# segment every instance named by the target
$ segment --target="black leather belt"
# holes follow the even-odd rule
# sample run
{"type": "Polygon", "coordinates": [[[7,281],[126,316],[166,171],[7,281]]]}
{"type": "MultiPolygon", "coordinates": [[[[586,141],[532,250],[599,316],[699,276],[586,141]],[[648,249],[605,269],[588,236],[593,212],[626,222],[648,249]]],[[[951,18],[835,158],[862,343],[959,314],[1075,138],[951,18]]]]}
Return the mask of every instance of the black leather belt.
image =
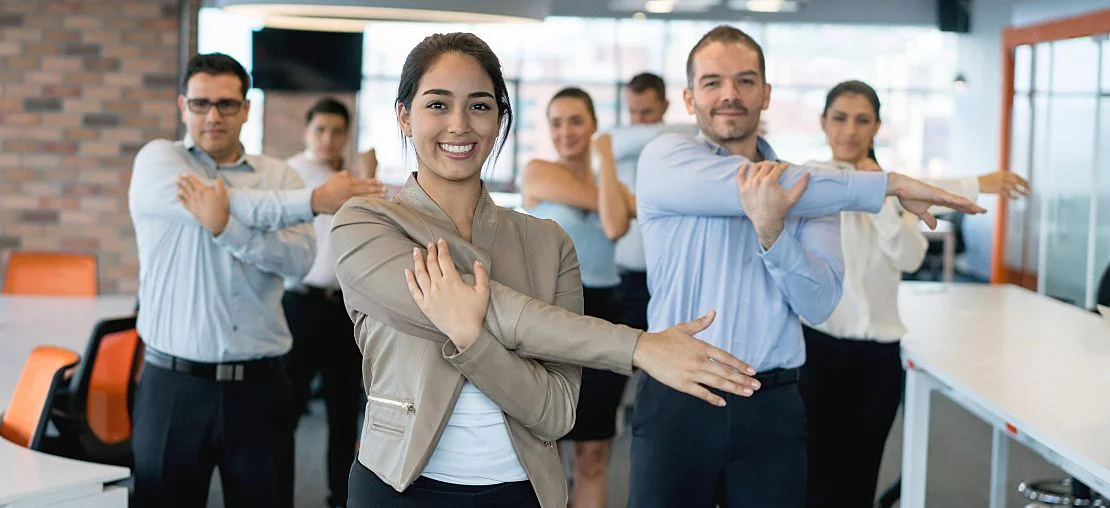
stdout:
{"type": "Polygon", "coordinates": [[[306,285],[304,286],[307,290],[307,294],[320,297],[321,297],[329,301],[343,303],[343,298],[341,289],[335,288],[324,288],[306,285]]]}
{"type": "Polygon", "coordinates": [[[147,348],[144,354],[144,361],[148,364],[176,372],[207,378],[214,379],[219,382],[231,382],[244,381],[265,374],[270,374],[275,370],[282,368],[282,362],[280,358],[266,358],[241,362],[227,363],[210,363],[190,361],[147,348]]]}
{"type": "Polygon", "coordinates": [[[769,388],[799,382],[800,368],[777,368],[762,373],[758,373],[755,377],[760,383],[762,388],[769,388]]]}

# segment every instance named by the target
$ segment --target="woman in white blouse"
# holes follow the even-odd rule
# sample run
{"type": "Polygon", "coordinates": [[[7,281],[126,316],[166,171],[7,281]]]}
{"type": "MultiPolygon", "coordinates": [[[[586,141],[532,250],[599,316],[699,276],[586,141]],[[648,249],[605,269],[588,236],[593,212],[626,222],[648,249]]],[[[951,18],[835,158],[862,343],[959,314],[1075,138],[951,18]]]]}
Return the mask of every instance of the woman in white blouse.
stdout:
{"type": "MultiPolygon", "coordinates": [[[[926,255],[927,242],[914,215],[902,212],[896,202],[889,198],[878,213],[841,212],[841,238],[845,269],[842,300],[826,322],[804,327],[808,360],[802,370],[801,387],[807,409],[809,449],[807,507],[870,507],[874,503],[876,483],[884,446],[901,398],[904,373],[900,362],[899,341],[906,331],[898,315],[897,291],[902,272],[916,271],[926,255]]],[[[880,102],[874,89],[861,81],[846,81],[829,91],[820,121],[834,156],[832,161],[810,161],[804,165],[839,170],[882,171],[874,159],[873,140],[881,124],[879,117],[880,102]]],[[[1013,173],[1001,171],[977,177],[929,182],[974,200],[979,193],[1004,193],[1011,197],[1028,193],[1028,183],[1013,173]]]]}

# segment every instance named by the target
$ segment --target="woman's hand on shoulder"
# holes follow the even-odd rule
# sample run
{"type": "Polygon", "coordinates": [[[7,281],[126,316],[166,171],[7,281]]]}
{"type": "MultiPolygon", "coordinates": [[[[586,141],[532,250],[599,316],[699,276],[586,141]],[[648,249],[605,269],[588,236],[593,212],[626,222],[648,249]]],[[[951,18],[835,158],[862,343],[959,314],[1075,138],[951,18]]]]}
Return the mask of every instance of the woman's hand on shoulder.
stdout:
{"type": "Polygon", "coordinates": [[[425,255],[418,247],[413,250],[414,270],[405,269],[406,282],[411,295],[421,310],[438,329],[443,332],[461,352],[471,345],[479,337],[488,306],[490,292],[488,270],[478,261],[474,262],[474,284],[470,284],[462,278],[456,269],[446,242],[441,239],[436,243],[429,243],[425,255]]]}

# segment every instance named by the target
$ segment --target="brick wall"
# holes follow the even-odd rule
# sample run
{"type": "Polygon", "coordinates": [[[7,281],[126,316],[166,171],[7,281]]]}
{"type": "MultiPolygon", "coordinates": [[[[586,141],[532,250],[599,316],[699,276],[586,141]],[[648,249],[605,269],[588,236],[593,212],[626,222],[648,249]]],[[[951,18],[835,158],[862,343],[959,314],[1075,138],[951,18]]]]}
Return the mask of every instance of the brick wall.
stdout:
{"type": "MultiPolygon", "coordinates": [[[[130,293],[137,290],[137,256],[126,196],[133,156],[144,143],[157,137],[176,138],[178,125],[176,106],[179,52],[183,46],[195,50],[195,38],[179,41],[180,0],[4,0],[0,5],[0,266],[5,266],[11,250],[73,251],[97,255],[101,293],[130,293]]],[[[191,1],[190,34],[195,34],[197,0],[191,1]]]]}

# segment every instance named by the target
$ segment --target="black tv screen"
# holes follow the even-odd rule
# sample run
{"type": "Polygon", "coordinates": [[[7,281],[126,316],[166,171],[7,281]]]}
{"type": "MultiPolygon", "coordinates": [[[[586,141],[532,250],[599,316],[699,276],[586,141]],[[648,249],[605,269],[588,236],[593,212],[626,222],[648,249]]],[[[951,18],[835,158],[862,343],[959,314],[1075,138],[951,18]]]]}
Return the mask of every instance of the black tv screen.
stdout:
{"type": "Polygon", "coordinates": [[[254,87],[266,90],[319,92],[354,92],[359,90],[362,78],[362,60],[363,38],[361,33],[351,33],[271,29],[267,28],[252,33],[253,57],[252,78],[254,87]]]}

